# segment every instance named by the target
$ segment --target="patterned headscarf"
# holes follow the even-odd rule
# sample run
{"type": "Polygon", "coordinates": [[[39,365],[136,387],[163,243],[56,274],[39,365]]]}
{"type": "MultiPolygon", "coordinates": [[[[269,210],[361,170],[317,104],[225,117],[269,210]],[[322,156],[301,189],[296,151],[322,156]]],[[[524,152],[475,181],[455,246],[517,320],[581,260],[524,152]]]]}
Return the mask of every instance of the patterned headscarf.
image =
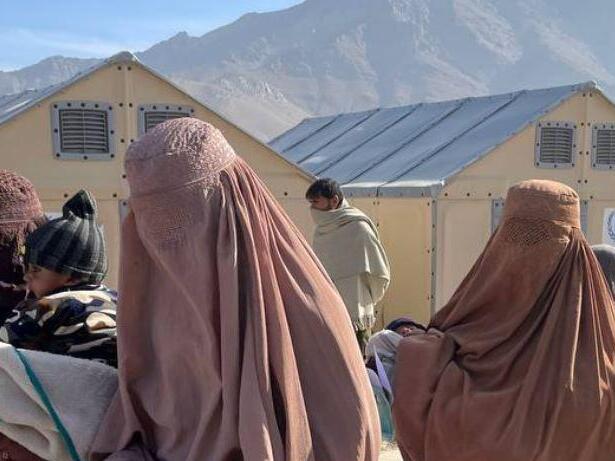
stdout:
{"type": "Polygon", "coordinates": [[[37,194],[31,182],[20,175],[4,170],[0,170],[0,319],[2,323],[9,311],[24,297],[25,292],[22,287],[24,271],[24,248],[26,237],[39,225],[45,221],[42,207],[37,194]]]}

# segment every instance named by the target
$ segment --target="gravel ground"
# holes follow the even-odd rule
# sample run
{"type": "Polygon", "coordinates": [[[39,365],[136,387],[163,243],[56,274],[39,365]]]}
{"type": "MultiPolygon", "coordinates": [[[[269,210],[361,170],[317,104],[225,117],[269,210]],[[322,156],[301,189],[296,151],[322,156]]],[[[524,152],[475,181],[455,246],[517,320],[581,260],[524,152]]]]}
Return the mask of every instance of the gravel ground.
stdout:
{"type": "Polygon", "coordinates": [[[380,457],[379,461],[402,461],[402,458],[396,446],[394,445],[387,445],[382,448],[380,457]]]}

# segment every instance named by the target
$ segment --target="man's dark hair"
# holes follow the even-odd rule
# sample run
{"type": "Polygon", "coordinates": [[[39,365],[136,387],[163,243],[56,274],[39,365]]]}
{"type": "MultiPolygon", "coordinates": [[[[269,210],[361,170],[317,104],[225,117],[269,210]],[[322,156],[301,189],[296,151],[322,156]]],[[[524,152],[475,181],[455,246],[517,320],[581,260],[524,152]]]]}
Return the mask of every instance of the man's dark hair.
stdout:
{"type": "Polygon", "coordinates": [[[314,182],[308,189],[306,193],[306,199],[315,199],[319,197],[323,197],[327,199],[332,199],[336,194],[341,202],[344,198],[341,188],[338,182],[330,178],[322,178],[314,182]]]}

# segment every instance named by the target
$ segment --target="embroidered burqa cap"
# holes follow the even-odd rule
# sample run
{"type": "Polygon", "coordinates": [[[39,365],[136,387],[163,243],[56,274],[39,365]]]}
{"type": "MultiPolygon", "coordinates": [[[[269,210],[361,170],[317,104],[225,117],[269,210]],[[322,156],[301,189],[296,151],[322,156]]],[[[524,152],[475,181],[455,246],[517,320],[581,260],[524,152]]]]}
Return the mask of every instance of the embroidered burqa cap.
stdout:
{"type": "Polygon", "coordinates": [[[219,131],[208,124],[188,117],[159,124],[128,149],[125,167],[131,189],[131,211],[123,222],[118,329],[120,390],[101,427],[95,450],[95,458],[114,453],[109,460],[223,461],[232,460],[340,461],[377,460],[380,446],[378,414],[350,321],[341,299],[302,236],[254,172],[235,153],[219,131]]]}
{"type": "Polygon", "coordinates": [[[597,261],[580,228],[579,197],[570,187],[555,182],[534,180],[520,183],[509,190],[502,223],[453,297],[433,318],[426,333],[416,332],[400,342],[394,390],[394,413],[399,444],[406,459],[414,461],[610,461],[615,459],[615,366],[615,328],[614,305],[597,261]]]}

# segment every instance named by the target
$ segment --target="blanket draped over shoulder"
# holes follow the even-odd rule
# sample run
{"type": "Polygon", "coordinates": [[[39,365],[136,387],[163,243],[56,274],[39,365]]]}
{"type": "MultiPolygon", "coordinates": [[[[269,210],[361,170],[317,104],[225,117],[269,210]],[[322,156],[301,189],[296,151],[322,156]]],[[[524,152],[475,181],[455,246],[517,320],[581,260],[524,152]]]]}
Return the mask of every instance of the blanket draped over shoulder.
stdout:
{"type": "MultiPolygon", "coordinates": [[[[86,460],[101,421],[117,387],[117,377],[115,369],[97,362],[41,352],[21,350],[21,352],[38,378],[54,409],[68,432],[81,459],[86,460]]],[[[0,433],[22,446],[34,454],[46,460],[63,461],[71,461],[70,455],[58,429],[26,371],[24,365],[13,346],[0,343],[0,433]]]]}

